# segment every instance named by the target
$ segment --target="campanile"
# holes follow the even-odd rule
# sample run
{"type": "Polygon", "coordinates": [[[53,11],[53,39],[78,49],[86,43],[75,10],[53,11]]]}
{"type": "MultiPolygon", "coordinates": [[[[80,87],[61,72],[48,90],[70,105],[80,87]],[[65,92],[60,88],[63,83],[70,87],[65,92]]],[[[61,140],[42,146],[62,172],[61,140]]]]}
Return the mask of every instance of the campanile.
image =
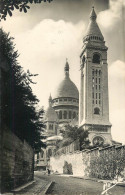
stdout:
{"type": "Polygon", "coordinates": [[[80,66],[81,74],[80,78],[81,82],[80,86],[80,90],[79,113],[79,125],[83,127],[84,129],[89,131],[89,141],[90,139],[92,146],[93,144],[95,145],[110,144],[112,143],[111,132],[111,124],[109,121],[109,108],[108,85],[108,72],[107,55],[107,51],[108,49],[105,44],[104,38],[102,34],[96,21],[97,17],[93,6],[91,13],[90,14],[90,21],[85,35],[83,39],[83,44],[82,51],[80,57],[80,66]]]}

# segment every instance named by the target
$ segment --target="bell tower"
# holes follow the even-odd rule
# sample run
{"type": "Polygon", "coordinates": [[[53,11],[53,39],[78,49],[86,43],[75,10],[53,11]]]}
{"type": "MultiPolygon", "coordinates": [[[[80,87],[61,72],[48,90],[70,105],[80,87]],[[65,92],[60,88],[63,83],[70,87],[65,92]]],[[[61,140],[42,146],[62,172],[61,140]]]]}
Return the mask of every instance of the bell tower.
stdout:
{"type": "Polygon", "coordinates": [[[81,82],[80,86],[80,90],[79,113],[79,125],[83,127],[84,129],[89,131],[89,141],[90,139],[92,146],[93,144],[95,145],[110,144],[112,143],[111,132],[111,124],[109,121],[109,108],[108,85],[108,72],[107,55],[107,51],[108,49],[105,44],[104,38],[100,30],[96,21],[97,17],[93,6],[91,13],[90,14],[90,21],[88,26],[87,31],[83,39],[83,44],[82,51],[80,57],[81,82]]]}

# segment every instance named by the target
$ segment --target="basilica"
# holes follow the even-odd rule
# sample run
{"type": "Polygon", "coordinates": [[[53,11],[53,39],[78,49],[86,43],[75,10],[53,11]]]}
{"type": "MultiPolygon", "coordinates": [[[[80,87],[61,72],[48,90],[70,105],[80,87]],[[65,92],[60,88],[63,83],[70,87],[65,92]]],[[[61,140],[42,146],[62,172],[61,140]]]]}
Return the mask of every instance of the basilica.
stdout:
{"type": "Polygon", "coordinates": [[[49,96],[49,104],[45,114],[45,120],[47,136],[47,151],[51,151],[50,156],[56,151],[56,140],[60,134],[60,130],[65,124],[76,125],[83,128],[84,130],[89,131],[89,139],[92,145],[98,145],[103,144],[112,145],[113,143],[111,132],[111,124],[109,120],[109,108],[108,85],[108,72],[107,53],[108,49],[105,43],[104,38],[96,21],[97,17],[93,6],[90,15],[90,19],[86,33],[83,38],[83,45],[80,56],[80,90],[79,92],[75,84],[71,81],[69,73],[69,64],[67,60],[64,69],[64,79],[59,85],[54,96],[54,97],[49,96]]]}

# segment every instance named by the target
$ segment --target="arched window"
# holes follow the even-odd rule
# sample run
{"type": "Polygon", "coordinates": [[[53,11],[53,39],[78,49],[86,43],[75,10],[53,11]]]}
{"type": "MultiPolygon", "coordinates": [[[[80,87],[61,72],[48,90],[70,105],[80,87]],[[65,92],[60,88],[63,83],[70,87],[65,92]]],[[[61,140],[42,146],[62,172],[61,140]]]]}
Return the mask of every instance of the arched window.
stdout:
{"type": "Polygon", "coordinates": [[[53,124],[50,124],[49,126],[49,130],[53,130],[53,124]]]}
{"type": "Polygon", "coordinates": [[[52,150],[50,148],[48,151],[48,157],[51,157],[52,155],[52,150]]]}
{"type": "Polygon", "coordinates": [[[76,112],[73,112],[73,119],[76,118],[76,112]]]}
{"type": "Polygon", "coordinates": [[[93,57],[92,62],[95,63],[100,64],[100,55],[98,54],[94,54],[93,57]]]}
{"type": "Polygon", "coordinates": [[[69,119],[71,119],[71,111],[69,111],[69,119]]]}
{"type": "Polygon", "coordinates": [[[44,156],[44,152],[45,151],[41,150],[41,158],[45,157],[44,156]]]}
{"type": "Polygon", "coordinates": [[[64,119],[67,119],[67,111],[64,111],[64,119]]]}
{"type": "Polygon", "coordinates": [[[98,114],[99,116],[100,112],[100,110],[97,106],[95,109],[94,107],[94,114],[98,114]]]}
{"type": "Polygon", "coordinates": [[[59,111],[59,119],[62,119],[62,111],[59,111]]]}

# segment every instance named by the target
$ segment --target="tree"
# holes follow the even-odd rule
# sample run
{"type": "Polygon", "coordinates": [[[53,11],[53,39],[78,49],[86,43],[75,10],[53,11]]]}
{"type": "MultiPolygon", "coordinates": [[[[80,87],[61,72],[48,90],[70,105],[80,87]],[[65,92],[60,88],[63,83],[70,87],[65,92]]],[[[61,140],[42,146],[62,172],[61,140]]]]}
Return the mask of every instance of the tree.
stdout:
{"type": "Polygon", "coordinates": [[[79,140],[80,146],[80,150],[81,150],[88,147],[90,142],[88,139],[88,133],[89,135],[88,131],[86,131],[81,127],[76,126],[72,126],[68,124],[69,125],[66,125],[64,129],[61,131],[63,138],[64,138],[62,142],[60,142],[60,144],[62,147],[68,145],[73,142],[77,140],[79,140]]]}
{"type": "Polygon", "coordinates": [[[0,31],[0,63],[4,65],[7,64],[8,66],[8,71],[4,71],[4,68],[2,71],[3,84],[2,105],[2,113],[1,111],[2,117],[2,125],[5,126],[18,136],[21,140],[25,140],[36,150],[40,149],[43,144],[42,145],[41,138],[41,132],[44,131],[44,125],[42,121],[44,110],[42,109],[37,110],[39,100],[37,98],[33,93],[32,91],[31,84],[35,84],[32,80],[33,77],[37,76],[37,74],[32,75],[29,71],[25,72],[24,72],[23,68],[19,65],[17,60],[19,55],[17,51],[15,51],[15,46],[13,43],[13,38],[8,35],[10,34],[6,34],[1,28],[0,31]]]}
{"type": "Polygon", "coordinates": [[[30,10],[29,4],[36,3],[34,4],[39,4],[43,1],[46,2],[48,1],[49,3],[53,0],[0,0],[0,20],[2,19],[6,20],[6,17],[8,13],[10,17],[11,15],[12,17],[12,11],[13,13],[14,9],[18,9],[21,13],[23,11],[25,14],[29,8],[30,10]]]}

